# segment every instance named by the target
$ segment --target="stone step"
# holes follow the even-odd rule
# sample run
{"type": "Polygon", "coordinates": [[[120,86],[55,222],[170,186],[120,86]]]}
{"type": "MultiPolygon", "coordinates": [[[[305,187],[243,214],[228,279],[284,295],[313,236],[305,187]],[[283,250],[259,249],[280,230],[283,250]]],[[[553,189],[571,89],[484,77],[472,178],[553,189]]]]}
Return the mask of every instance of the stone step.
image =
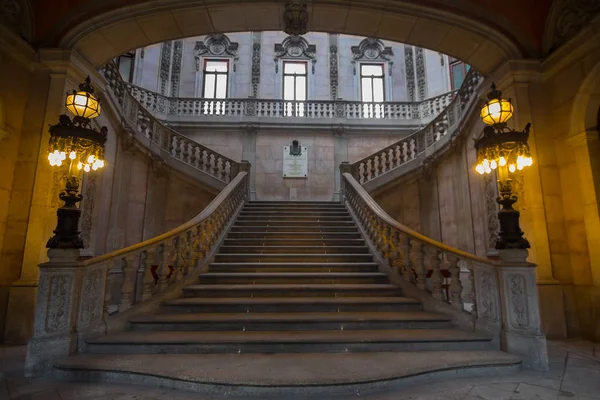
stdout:
{"type": "Polygon", "coordinates": [[[318,331],[212,331],[208,332],[196,331],[127,331],[87,340],[87,349],[89,353],[120,354],[150,354],[169,353],[174,354],[209,353],[292,353],[317,352],[321,353],[356,352],[418,351],[429,350],[487,350],[492,349],[491,337],[477,333],[461,331],[457,329],[409,329],[407,330],[340,330],[318,331]]]}
{"type": "Polygon", "coordinates": [[[311,239],[283,238],[275,238],[269,239],[248,237],[250,238],[245,238],[225,239],[223,244],[226,246],[360,246],[364,245],[364,239],[321,239],[323,238],[311,239]]]}
{"type": "Polygon", "coordinates": [[[239,216],[254,216],[258,215],[273,216],[286,216],[309,217],[333,217],[335,216],[350,217],[350,213],[346,210],[342,209],[338,210],[325,210],[321,211],[305,210],[297,211],[299,210],[287,210],[289,211],[281,210],[248,210],[244,209],[240,212],[239,216]]]}
{"type": "Polygon", "coordinates": [[[198,297],[182,298],[166,301],[163,305],[163,309],[175,312],[206,312],[210,313],[219,312],[227,313],[238,312],[258,313],[263,312],[338,312],[361,311],[416,311],[422,309],[422,305],[417,299],[398,297],[275,297],[251,297],[244,298],[236,297],[232,298],[228,297],[200,298],[198,297]]]}
{"type": "Polygon", "coordinates": [[[295,215],[287,213],[267,214],[261,213],[254,213],[250,214],[242,214],[237,217],[237,221],[248,221],[252,220],[267,221],[283,221],[287,220],[292,221],[305,221],[308,223],[316,223],[322,221],[336,221],[353,222],[352,217],[349,215],[295,215]]]}
{"type": "Polygon", "coordinates": [[[353,263],[355,262],[335,263],[304,263],[300,262],[292,263],[246,263],[242,262],[234,263],[228,263],[214,262],[209,265],[209,271],[214,272],[378,272],[378,264],[373,262],[353,263]]]}
{"type": "Polygon", "coordinates": [[[373,262],[373,257],[370,253],[362,254],[290,254],[250,254],[246,253],[230,254],[222,254],[220,253],[215,255],[215,261],[218,262],[343,262],[347,261],[354,262],[373,262]]]}
{"type": "Polygon", "coordinates": [[[268,220],[256,219],[238,219],[235,222],[235,226],[249,226],[266,227],[271,226],[292,227],[296,227],[298,228],[306,226],[319,227],[351,227],[356,228],[354,221],[349,220],[345,221],[341,220],[326,220],[316,221],[306,220],[272,219],[268,220]]]}
{"type": "MultiPolygon", "coordinates": [[[[329,234],[342,233],[353,233],[358,234],[358,230],[356,226],[352,226],[348,225],[344,226],[281,226],[270,225],[270,226],[265,225],[259,226],[251,225],[239,226],[234,224],[229,233],[244,232],[249,232],[253,233],[260,232],[278,232],[292,234],[300,234],[311,233],[316,234],[325,233],[329,234]]],[[[345,236],[341,236],[338,238],[345,238],[345,236]]],[[[250,239],[255,236],[249,236],[250,239]]]]}
{"type": "Polygon", "coordinates": [[[255,230],[250,227],[242,227],[235,229],[233,227],[227,235],[227,239],[246,238],[259,238],[270,239],[274,238],[287,239],[292,239],[296,238],[301,239],[360,239],[361,235],[356,229],[350,228],[338,228],[343,231],[337,232],[329,230],[325,231],[314,230],[312,231],[295,231],[291,229],[288,231],[281,230],[281,228],[263,228],[263,230],[255,230]]]}
{"type": "Polygon", "coordinates": [[[233,284],[223,284],[193,285],[183,288],[184,297],[284,297],[288,296],[293,297],[360,297],[373,296],[384,297],[401,296],[402,290],[393,284],[380,284],[250,284],[241,284],[237,285],[233,284]]]}
{"type": "Polygon", "coordinates": [[[370,252],[367,246],[255,246],[243,246],[239,245],[231,246],[224,245],[219,248],[219,254],[236,254],[240,253],[247,254],[327,254],[365,254],[370,252]]]}
{"type": "Polygon", "coordinates": [[[333,212],[348,212],[347,208],[343,205],[332,207],[334,206],[328,206],[324,207],[320,206],[300,207],[292,206],[282,206],[278,207],[264,206],[249,206],[247,205],[242,208],[242,212],[307,212],[305,213],[314,212],[319,212],[317,213],[326,212],[324,213],[333,212]]]}
{"type": "Polygon", "coordinates": [[[257,200],[246,203],[247,206],[260,206],[258,205],[267,206],[293,206],[297,207],[312,206],[332,206],[343,207],[343,204],[339,202],[327,201],[258,201],[257,200]]]}
{"type": "Polygon", "coordinates": [[[201,284],[345,284],[378,283],[389,283],[386,273],[376,272],[253,272],[249,273],[239,272],[211,272],[199,275],[199,280],[201,284]]]}
{"type": "Polygon", "coordinates": [[[276,331],[338,330],[369,330],[406,329],[446,329],[452,327],[451,318],[432,313],[419,311],[403,312],[324,312],[302,313],[216,313],[212,314],[198,313],[171,313],[140,315],[129,319],[131,329],[149,331],[276,331]]]}

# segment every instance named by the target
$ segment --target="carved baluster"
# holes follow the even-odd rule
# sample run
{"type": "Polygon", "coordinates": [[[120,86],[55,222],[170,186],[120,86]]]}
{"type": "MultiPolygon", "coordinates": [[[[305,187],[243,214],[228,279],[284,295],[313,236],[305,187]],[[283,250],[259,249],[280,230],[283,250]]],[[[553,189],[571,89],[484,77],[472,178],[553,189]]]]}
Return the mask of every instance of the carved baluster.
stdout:
{"type": "Polygon", "coordinates": [[[216,160],[216,156],[214,153],[210,153],[209,157],[210,161],[210,163],[209,161],[210,167],[209,172],[212,176],[217,177],[218,170],[218,166],[216,160]]]}
{"type": "Polygon", "coordinates": [[[390,254],[391,258],[390,260],[390,264],[392,271],[395,276],[399,276],[402,274],[401,269],[402,261],[402,257],[400,247],[400,241],[401,233],[390,227],[390,247],[391,249],[390,254]]]}
{"type": "Polygon", "coordinates": [[[394,156],[395,156],[394,152],[392,148],[386,150],[386,172],[388,172],[393,168],[394,162],[394,156]]]}
{"type": "Polygon", "coordinates": [[[411,248],[408,236],[400,232],[399,237],[399,244],[401,260],[401,272],[403,277],[405,281],[409,282],[413,282],[414,278],[414,274],[412,272],[412,267],[410,255],[410,248],[411,248]]]}
{"type": "Polygon", "coordinates": [[[447,257],[449,264],[449,270],[451,277],[451,281],[449,286],[450,298],[452,307],[462,312],[463,308],[462,292],[463,290],[462,283],[460,280],[460,268],[458,265],[459,257],[453,254],[448,254],[447,257]]]}
{"type": "Polygon", "coordinates": [[[423,253],[424,246],[421,242],[417,240],[411,239],[410,243],[411,245],[411,251],[412,271],[415,275],[415,283],[418,288],[426,292],[427,286],[427,278],[426,280],[427,271],[426,267],[424,263],[424,251],[423,253]]]}
{"type": "Polygon", "coordinates": [[[382,232],[383,230],[383,237],[384,243],[383,250],[383,257],[387,262],[389,266],[393,269],[393,262],[394,258],[393,253],[394,253],[392,236],[393,232],[391,228],[386,224],[382,223],[383,227],[382,232]]]}
{"type": "Polygon", "coordinates": [[[226,175],[227,175],[225,162],[224,161],[222,157],[219,157],[218,164],[219,164],[220,178],[222,181],[226,181],[226,175]]]}
{"type": "Polygon", "coordinates": [[[432,274],[430,280],[432,288],[432,296],[437,300],[443,300],[443,294],[442,287],[444,278],[443,278],[440,267],[441,261],[440,257],[441,253],[437,248],[433,247],[428,247],[427,249],[429,266],[432,270],[432,274]]]}
{"type": "Polygon", "coordinates": [[[124,277],[121,289],[121,296],[119,304],[119,312],[123,312],[131,307],[133,303],[133,295],[135,287],[136,266],[137,254],[133,255],[129,255],[125,258],[121,259],[124,277]]]}
{"type": "Polygon", "coordinates": [[[162,243],[164,244],[159,245],[158,252],[159,264],[156,272],[158,276],[157,290],[160,292],[164,291],[169,285],[169,276],[171,272],[170,267],[170,259],[171,261],[170,252],[170,248],[166,243],[162,243]]]}
{"type": "Polygon", "coordinates": [[[152,270],[153,261],[155,260],[155,255],[152,254],[153,250],[146,250],[142,252],[141,261],[141,268],[143,268],[142,295],[142,301],[146,301],[152,297],[155,285],[155,279],[152,270]]]}
{"type": "Polygon", "coordinates": [[[383,174],[385,165],[386,165],[387,161],[386,156],[386,152],[381,152],[379,156],[379,161],[377,169],[377,176],[379,176],[383,174]]]}
{"type": "Polygon", "coordinates": [[[225,166],[225,182],[229,183],[231,181],[232,177],[231,175],[232,165],[231,161],[226,161],[225,166]]]}
{"type": "Polygon", "coordinates": [[[197,168],[198,162],[198,158],[197,151],[198,147],[196,144],[190,143],[190,151],[189,162],[193,167],[197,168]]]}
{"type": "Polygon", "coordinates": [[[477,319],[478,317],[477,300],[475,280],[475,273],[472,261],[470,260],[466,260],[466,265],[469,272],[469,283],[471,294],[470,292],[470,297],[472,305],[471,311],[470,313],[473,320],[477,319]]]}
{"type": "Polygon", "coordinates": [[[181,237],[177,236],[178,237],[173,238],[171,244],[171,252],[170,257],[172,270],[171,277],[169,281],[169,284],[180,282],[183,278],[183,267],[181,258],[181,254],[184,244],[181,237]]]}
{"type": "Polygon", "coordinates": [[[202,152],[202,170],[205,172],[210,174],[210,167],[211,169],[210,162],[210,157],[209,152],[205,149],[203,149],[202,152]]]}

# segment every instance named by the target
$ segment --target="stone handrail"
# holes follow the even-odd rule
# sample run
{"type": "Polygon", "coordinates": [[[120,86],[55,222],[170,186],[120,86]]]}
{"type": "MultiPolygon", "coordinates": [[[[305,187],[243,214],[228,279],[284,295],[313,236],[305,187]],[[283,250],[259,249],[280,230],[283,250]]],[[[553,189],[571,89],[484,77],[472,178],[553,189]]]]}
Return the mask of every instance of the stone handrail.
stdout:
{"type": "Polygon", "coordinates": [[[478,257],[429,238],[401,224],[388,215],[349,172],[349,164],[341,164],[343,184],[342,198],[382,261],[390,270],[391,274],[404,282],[417,288],[420,292],[420,297],[429,296],[437,302],[444,302],[458,319],[458,323],[462,322],[466,325],[478,319],[482,319],[493,325],[499,322],[499,300],[497,279],[493,270],[493,261],[486,258],[478,257]],[[488,290],[478,293],[476,289],[476,277],[487,282],[488,290]],[[460,277],[462,267],[468,271],[468,287],[464,287],[460,277]],[[471,308],[469,312],[465,311],[464,298],[468,298],[471,308]],[[443,285],[449,279],[448,296],[444,294],[443,285]]]}
{"type": "MultiPolygon", "coordinates": [[[[147,140],[149,146],[154,144],[165,154],[179,161],[203,172],[224,183],[230,182],[240,171],[239,163],[208,148],[167,127],[143,106],[138,99],[129,92],[128,85],[123,80],[115,63],[110,61],[104,67],[102,71],[108,83],[109,93],[113,100],[118,106],[114,109],[120,113],[123,125],[147,140]]],[[[148,99],[138,96],[146,104],[148,99]]]]}
{"type": "Polygon", "coordinates": [[[469,105],[475,98],[476,89],[482,79],[477,71],[471,68],[462,85],[449,105],[440,113],[424,128],[379,151],[368,156],[352,164],[352,174],[360,184],[364,184],[382,175],[416,159],[428,149],[433,147],[444,138],[450,136],[453,132],[453,128],[457,128],[469,109],[469,105]]]}
{"type": "Polygon", "coordinates": [[[192,283],[198,272],[210,259],[220,244],[225,233],[248,198],[249,163],[242,163],[243,170],[215,198],[200,214],[178,227],[161,235],[134,245],[103,255],[87,259],[78,258],[78,250],[53,249],[49,251],[50,262],[40,265],[39,289],[36,303],[34,335],[29,344],[27,366],[29,373],[34,374],[59,355],[66,356],[83,348],[87,337],[101,335],[108,331],[122,329],[126,321],[126,317],[132,313],[146,311],[169,296],[177,295],[185,284],[192,283]],[[61,341],[50,348],[47,344],[57,337],[62,337],[61,341]]]}
{"type": "Polygon", "coordinates": [[[366,103],[358,101],[332,100],[318,100],[296,101],[273,99],[241,98],[214,99],[194,98],[177,98],[164,96],[152,91],[132,84],[126,83],[131,95],[150,112],[159,118],[168,120],[170,116],[185,117],[242,117],[246,116],[267,117],[317,118],[326,119],[342,118],[355,119],[419,120],[436,116],[448,106],[457,92],[453,91],[418,102],[380,102],[366,103]]]}

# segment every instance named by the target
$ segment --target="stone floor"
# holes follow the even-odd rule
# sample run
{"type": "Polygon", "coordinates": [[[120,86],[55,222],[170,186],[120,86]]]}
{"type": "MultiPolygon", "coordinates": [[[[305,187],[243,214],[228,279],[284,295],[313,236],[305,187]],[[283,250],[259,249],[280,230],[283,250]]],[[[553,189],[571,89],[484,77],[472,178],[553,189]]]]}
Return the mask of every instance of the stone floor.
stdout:
{"type": "MultiPolygon", "coordinates": [[[[550,370],[542,373],[526,371],[514,375],[482,378],[468,378],[450,381],[439,381],[434,384],[414,386],[382,392],[370,393],[358,393],[352,398],[362,398],[372,400],[430,400],[439,399],[450,400],[454,399],[471,400],[480,399],[489,400],[504,399],[527,400],[531,399],[552,400],[575,399],[600,399],[600,345],[582,341],[572,341],[564,342],[550,341],[549,346],[550,370]]],[[[186,399],[207,400],[218,400],[224,397],[206,396],[193,393],[143,387],[90,383],[68,383],[37,379],[23,378],[25,347],[0,347],[0,400],[153,400],[182,400],[186,399]]]]}

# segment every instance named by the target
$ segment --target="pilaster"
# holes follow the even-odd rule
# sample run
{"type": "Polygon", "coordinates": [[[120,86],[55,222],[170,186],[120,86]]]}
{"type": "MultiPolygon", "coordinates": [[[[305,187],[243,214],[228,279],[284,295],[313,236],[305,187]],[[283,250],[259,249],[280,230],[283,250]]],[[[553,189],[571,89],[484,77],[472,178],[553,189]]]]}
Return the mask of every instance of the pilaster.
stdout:
{"type": "MultiPolygon", "coordinates": [[[[332,130],[334,142],[334,165],[337,166],[341,165],[344,162],[348,162],[348,139],[345,130],[344,126],[340,124],[340,125],[333,127],[332,130]]],[[[341,192],[341,173],[339,168],[335,168],[335,172],[334,181],[335,185],[333,197],[333,201],[341,201],[340,190],[341,192]]]]}
{"type": "MultiPolygon", "coordinates": [[[[259,126],[251,123],[243,126],[242,145],[242,160],[246,160],[251,165],[256,165],[256,143],[259,130],[259,126]]],[[[250,200],[256,200],[255,172],[257,168],[251,168],[249,172],[249,182],[250,200]]]]}

